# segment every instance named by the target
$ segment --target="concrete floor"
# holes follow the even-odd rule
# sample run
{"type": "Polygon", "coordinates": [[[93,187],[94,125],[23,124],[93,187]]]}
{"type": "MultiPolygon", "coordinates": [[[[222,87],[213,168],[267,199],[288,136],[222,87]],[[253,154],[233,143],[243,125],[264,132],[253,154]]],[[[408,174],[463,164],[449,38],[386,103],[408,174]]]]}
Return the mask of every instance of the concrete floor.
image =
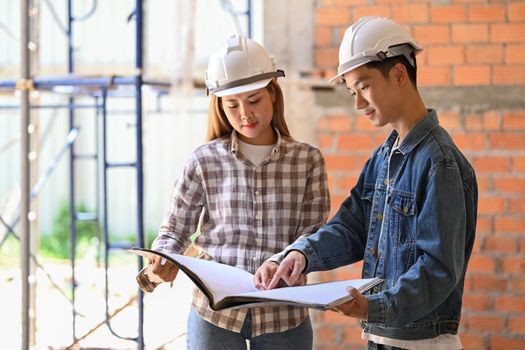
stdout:
{"type": "MultiPolygon", "coordinates": [[[[183,349],[185,342],[186,317],[190,307],[193,284],[182,272],[171,289],[168,285],[161,285],[151,294],[144,297],[144,336],[146,349],[183,349]]],[[[36,281],[37,290],[36,327],[36,344],[32,349],[63,349],[73,343],[72,330],[72,310],[69,302],[51,283],[46,275],[39,270],[36,281]]],[[[76,299],[77,311],[84,316],[77,317],[76,336],[79,338],[104,320],[105,311],[104,292],[104,269],[80,262],[77,266],[76,273],[79,286],[77,290],[76,299]]],[[[0,272],[0,349],[19,349],[21,336],[20,283],[19,269],[14,268],[2,268],[0,272]]],[[[110,310],[118,309],[130,301],[136,293],[136,285],[135,280],[136,268],[135,264],[124,265],[110,269],[110,310]]],[[[112,335],[107,326],[103,325],[79,343],[74,349],[137,349],[135,341],[122,340],[112,335]]],[[[137,332],[137,304],[134,302],[114,317],[111,322],[113,329],[120,335],[127,337],[135,337],[137,332]]],[[[70,266],[62,263],[45,264],[46,270],[67,295],[70,295],[70,266]]]]}

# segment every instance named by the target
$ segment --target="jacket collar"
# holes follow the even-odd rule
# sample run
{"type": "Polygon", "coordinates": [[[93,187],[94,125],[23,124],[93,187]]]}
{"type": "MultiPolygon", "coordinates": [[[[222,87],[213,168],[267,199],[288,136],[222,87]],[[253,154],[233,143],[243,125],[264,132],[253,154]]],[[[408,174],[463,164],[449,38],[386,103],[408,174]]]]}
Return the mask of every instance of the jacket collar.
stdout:
{"type": "MultiPolygon", "coordinates": [[[[439,122],[437,116],[436,111],[432,109],[428,109],[427,115],[417,122],[414,127],[413,127],[399,146],[398,150],[404,155],[411,152],[426,136],[432,129],[439,125],[439,122]]],[[[385,151],[389,152],[392,148],[398,136],[398,132],[395,130],[393,130],[388,137],[381,147],[381,151],[385,151]]]]}

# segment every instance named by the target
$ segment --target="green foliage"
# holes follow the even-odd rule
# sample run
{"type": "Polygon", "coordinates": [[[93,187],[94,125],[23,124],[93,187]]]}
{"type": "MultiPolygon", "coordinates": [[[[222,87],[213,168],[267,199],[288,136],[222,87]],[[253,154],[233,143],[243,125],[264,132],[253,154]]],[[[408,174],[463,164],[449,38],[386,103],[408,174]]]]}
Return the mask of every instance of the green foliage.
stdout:
{"type": "MultiPolygon", "coordinates": [[[[42,255],[56,258],[70,258],[70,252],[71,239],[70,230],[70,220],[69,205],[65,203],[60,206],[57,215],[54,220],[52,233],[43,235],[40,240],[40,252],[42,255]]],[[[77,238],[76,251],[77,257],[83,257],[87,250],[94,245],[97,250],[99,240],[97,233],[97,226],[96,222],[90,221],[77,221],[77,238]]],[[[83,204],[77,205],[77,212],[86,212],[87,208],[83,204]]]]}

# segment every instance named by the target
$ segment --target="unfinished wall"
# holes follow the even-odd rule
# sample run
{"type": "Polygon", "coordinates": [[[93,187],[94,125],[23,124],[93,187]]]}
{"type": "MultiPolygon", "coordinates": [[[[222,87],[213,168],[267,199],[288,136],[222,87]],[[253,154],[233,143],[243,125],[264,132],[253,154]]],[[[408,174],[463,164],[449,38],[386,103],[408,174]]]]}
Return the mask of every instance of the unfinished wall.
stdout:
{"type": "MultiPolygon", "coordinates": [[[[286,77],[287,118],[296,136],[320,146],[327,160],[332,201],[332,212],[336,211],[355,183],[365,161],[390,130],[373,128],[368,121],[356,114],[351,97],[343,87],[331,88],[325,82],[337,69],[338,47],[344,31],[354,20],[367,15],[378,15],[390,17],[407,25],[425,51],[418,57],[418,82],[427,106],[437,109],[441,124],[447,129],[472,163],[477,173],[480,199],[476,242],[467,275],[460,334],[465,349],[525,349],[525,61],[525,1],[445,0],[436,1],[376,0],[325,0],[298,2],[286,2],[286,6],[272,0],[265,5],[265,44],[293,74],[286,77]],[[312,23],[312,33],[301,29],[306,22],[312,23]]],[[[316,348],[321,350],[366,349],[357,322],[332,312],[312,312],[316,331],[316,348]]],[[[322,274],[318,278],[326,280],[361,277],[361,263],[322,274]]]]}

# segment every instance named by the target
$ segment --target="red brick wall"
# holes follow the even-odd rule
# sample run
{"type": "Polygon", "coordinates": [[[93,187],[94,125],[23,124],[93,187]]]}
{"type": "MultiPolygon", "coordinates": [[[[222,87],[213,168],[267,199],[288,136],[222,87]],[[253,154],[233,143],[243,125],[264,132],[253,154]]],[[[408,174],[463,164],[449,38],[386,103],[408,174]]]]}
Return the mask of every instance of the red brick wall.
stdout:
{"type": "MultiPolygon", "coordinates": [[[[418,79],[423,95],[439,90],[442,98],[432,99],[442,125],[448,130],[474,166],[478,177],[479,193],[479,208],[477,238],[467,274],[460,334],[465,349],[525,349],[525,94],[509,97],[515,91],[525,92],[525,1],[450,0],[446,2],[414,0],[319,0],[316,7],[315,58],[316,68],[322,76],[330,76],[336,71],[338,45],[347,26],[362,15],[386,15],[407,25],[425,51],[418,57],[419,70],[418,79]],[[486,94],[479,94],[480,89],[485,89],[486,94]]],[[[334,108],[328,108],[318,124],[318,143],[326,156],[334,212],[348,194],[371,151],[381,143],[389,130],[373,128],[365,119],[355,115],[350,103],[346,101],[347,112],[333,112],[334,108]]],[[[332,312],[314,312],[317,323],[316,343],[318,349],[327,350],[344,349],[365,349],[357,323],[332,312]]],[[[323,279],[356,278],[360,276],[361,264],[321,274],[323,279]]],[[[345,92],[333,91],[343,97],[345,92]]]]}

